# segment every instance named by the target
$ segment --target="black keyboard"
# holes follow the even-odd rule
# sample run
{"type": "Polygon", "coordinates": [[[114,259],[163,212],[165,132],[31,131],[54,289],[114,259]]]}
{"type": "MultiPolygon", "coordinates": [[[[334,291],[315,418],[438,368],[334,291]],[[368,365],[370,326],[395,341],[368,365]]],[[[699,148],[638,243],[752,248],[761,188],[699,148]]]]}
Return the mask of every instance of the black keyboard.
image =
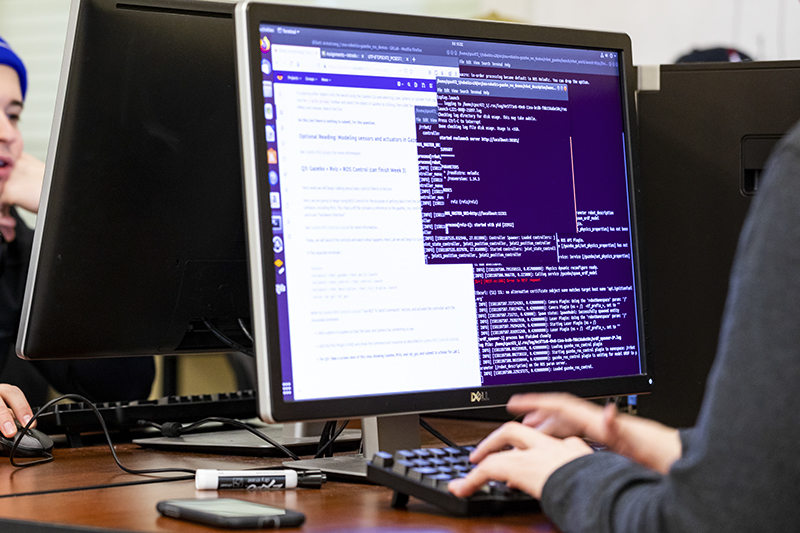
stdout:
{"type": "MultiPolygon", "coordinates": [[[[127,430],[139,427],[140,420],[158,423],[171,422],[195,422],[207,417],[219,417],[241,419],[258,417],[256,394],[251,389],[229,393],[186,396],[171,396],[150,400],[123,402],[106,402],[93,404],[101,414],[109,430],[127,430]]],[[[83,433],[96,432],[102,429],[94,412],[88,404],[82,402],[57,404],[39,415],[36,428],[49,434],[65,434],[73,438],[83,433]]]]}
{"type": "Polygon", "coordinates": [[[457,497],[448,491],[447,486],[451,479],[465,476],[474,465],[470,463],[468,457],[472,447],[448,447],[410,450],[401,450],[394,453],[378,452],[368,464],[367,480],[394,489],[395,493],[392,506],[405,508],[409,495],[439,507],[452,514],[466,516],[493,514],[504,514],[514,512],[536,512],[540,510],[538,501],[525,493],[508,487],[502,482],[490,482],[478,492],[467,498],[457,497]]]}

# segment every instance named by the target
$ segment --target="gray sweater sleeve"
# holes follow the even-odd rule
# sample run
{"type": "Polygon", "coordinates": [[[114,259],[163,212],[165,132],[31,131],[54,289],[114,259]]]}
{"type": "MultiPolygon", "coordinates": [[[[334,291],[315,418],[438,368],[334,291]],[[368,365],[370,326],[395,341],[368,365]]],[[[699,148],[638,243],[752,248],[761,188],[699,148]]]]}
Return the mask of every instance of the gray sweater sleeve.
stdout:
{"type": "Polygon", "coordinates": [[[546,483],[542,498],[542,510],[565,532],[646,532],[795,531],[800,523],[800,305],[800,127],[796,127],[774,152],[743,229],[733,268],[716,358],[696,427],[681,433],[682,457],[664,477],[612,453],[599,453],[577,459],[556,471],[546,483]]]}

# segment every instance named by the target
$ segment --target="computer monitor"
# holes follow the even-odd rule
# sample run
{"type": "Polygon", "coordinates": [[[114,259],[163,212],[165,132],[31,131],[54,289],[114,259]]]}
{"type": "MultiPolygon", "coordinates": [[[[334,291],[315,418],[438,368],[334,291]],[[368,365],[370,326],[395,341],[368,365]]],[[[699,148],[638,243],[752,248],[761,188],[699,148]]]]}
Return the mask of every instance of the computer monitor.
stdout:
{"type": "Polygon", "coordinates": [[[17,350],[25,358],[34,359],[221,352],[232,350],[211,333],[204,319],[244,346],[249,343],[238,322],[249,323],[250,309],[241,178],[232,4],[192,0],[74,0],[71,7],[67,40],[26,293],[17,350]]]}
{"type": "Polygon", "coordinates": [[[247,3],[238,4],[235,14],[247,226],[260,412],[265,421],[288,421],[364,417],[366,456],[375,450],[411,446],[420,438],[414,422],[419,413],[505,404],[512,394],[533,391],[567,391],[586,397],[643,393],[651,387],[637,221],[633,66],[630,41],[625,35],[518,25],[247,3]],[[408,441],[386,441],[392,431],[408,441]]]}

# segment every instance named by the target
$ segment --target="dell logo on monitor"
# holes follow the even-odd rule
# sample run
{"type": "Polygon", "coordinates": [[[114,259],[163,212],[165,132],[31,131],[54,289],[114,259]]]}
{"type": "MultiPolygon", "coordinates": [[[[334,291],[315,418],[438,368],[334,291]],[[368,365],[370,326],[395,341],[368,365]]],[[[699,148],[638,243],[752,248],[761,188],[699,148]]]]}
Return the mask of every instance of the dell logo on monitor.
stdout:
{"type": "Polygon", "coordinates": [[[470,403],[481,402],[485,402],[489,401],[488,392],[484,391],[470,392],[470,403]]]}

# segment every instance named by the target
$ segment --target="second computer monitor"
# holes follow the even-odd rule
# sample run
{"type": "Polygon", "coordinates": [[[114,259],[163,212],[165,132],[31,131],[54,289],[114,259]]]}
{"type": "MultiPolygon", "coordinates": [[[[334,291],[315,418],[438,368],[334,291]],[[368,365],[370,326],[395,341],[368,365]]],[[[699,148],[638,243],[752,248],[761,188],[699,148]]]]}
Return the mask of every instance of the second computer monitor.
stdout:
{"type": "Polygon", "coordinates": [[[110,0],[73,0],[64,62],[40,208],[17,349],[28,359],[75,358],[230,351],[230,347],[212,335],[205,321],[247,344],[238,321],[248,322],[250,314],[239,144],[232,4],[194,0],[139,0],[123,3],[110,0]]]}

